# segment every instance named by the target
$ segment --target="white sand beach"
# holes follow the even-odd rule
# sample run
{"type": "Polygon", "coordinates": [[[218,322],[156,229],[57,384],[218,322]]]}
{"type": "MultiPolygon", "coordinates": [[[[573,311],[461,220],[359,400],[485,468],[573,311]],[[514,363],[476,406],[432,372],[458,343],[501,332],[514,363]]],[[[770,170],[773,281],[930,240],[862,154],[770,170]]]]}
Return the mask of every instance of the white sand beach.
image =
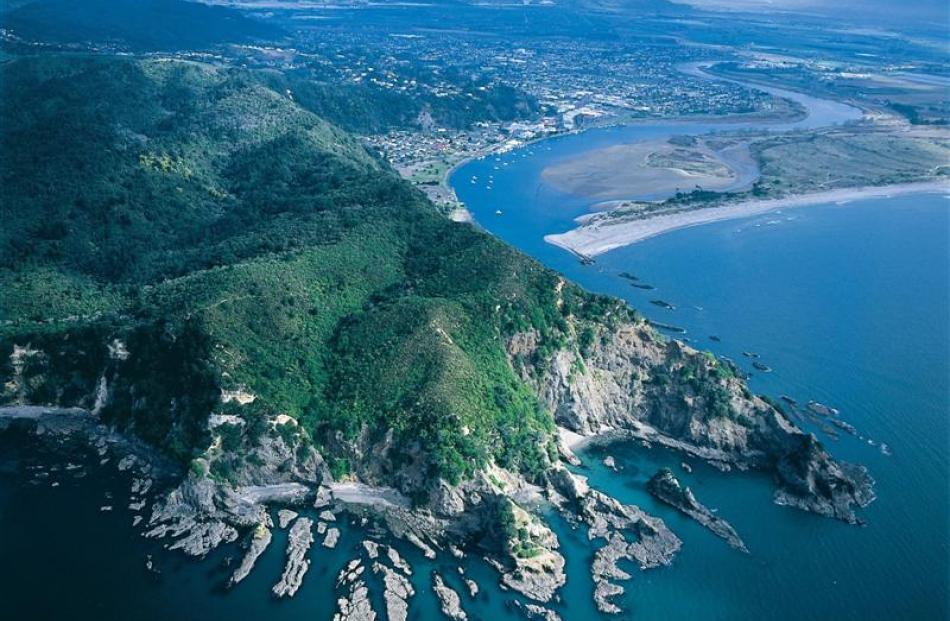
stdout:
{"type": "Polygon", "coordinates": [[[632,219],[612,219],[608,217],[588,218],[585,224],[567,232],[544,236],[547,242],[586,257],[591,257],[674,230],[720,221],[743,218],[769,212],[825,203],[834,203],[918,193],[950,192],[950,181],[937,181],[869,187],[846,188],[806,194],[777,199],[756,200],[727,205],[673,213],[661,214],[651,217],[632,219]]]}

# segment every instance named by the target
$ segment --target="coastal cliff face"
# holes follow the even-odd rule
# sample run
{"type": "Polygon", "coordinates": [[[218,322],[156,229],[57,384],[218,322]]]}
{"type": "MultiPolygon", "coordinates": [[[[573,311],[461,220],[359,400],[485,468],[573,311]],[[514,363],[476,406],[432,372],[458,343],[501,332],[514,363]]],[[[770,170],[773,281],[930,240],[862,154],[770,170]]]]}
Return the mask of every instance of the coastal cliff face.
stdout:
{"type": "MultiPolygon", "coordinates": [[[[554,413],[558,425],[583,436],[607,435],[634,438],[684,451],[722,468],[758,469],[772,473],[777,482],[776,501],[850,522],[856,522],[855,509],[872,501],[871,480],[863,467],[835,462],[814,436],[800,430],[774,406],[749,391],[730,363],[700,352],[680,342],[659,337],[651,327],[642,323],[625,323],[615,330],[598,327],[586,350],[560,349],[550,360],[539,366],[521,366],[522,377],[534,386],[543,404],[554,413]]],[[[536,333],[521,333],[508,340],[508,351],[513,360],[528,360],[539,344],[536,333]]]]}

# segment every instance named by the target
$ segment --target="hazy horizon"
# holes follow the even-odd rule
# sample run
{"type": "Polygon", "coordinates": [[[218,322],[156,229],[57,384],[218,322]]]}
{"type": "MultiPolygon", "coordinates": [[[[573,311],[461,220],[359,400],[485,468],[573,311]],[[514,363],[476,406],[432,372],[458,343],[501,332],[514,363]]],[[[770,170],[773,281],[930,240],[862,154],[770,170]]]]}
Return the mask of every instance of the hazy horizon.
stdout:
{"type": "Polygon", "coordinates": [[[923,0],[912,3],[899,3],[892,0],[844,0],[840,2],[830,3],[825,0],[675,0],[700,9],[760,12],[793,12],[826,14],[839,16],[846,15],[852,20],[867,22],[885,19],[891,24],[895,21],[922,24],[929,23],[950,29],[950,3],[939,0],[923,0]]]}

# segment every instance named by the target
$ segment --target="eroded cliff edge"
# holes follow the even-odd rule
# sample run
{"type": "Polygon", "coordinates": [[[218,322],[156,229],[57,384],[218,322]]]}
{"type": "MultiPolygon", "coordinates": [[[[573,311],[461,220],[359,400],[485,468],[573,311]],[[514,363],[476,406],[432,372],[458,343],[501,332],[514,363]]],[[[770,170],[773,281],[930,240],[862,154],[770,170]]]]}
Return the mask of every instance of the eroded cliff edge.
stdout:
{"type": "Polygon", "coordinates": [[[771,473],[777,482],[775,501],[854,523],[858,521],[855,510],[873,501],[872,482],[864,467],[835,461],[812,434],[803,432],[775,407],[761,397],[752,394],[730,363],[676,341],[665,339],[644,323],[625,323],[613,330],[584,326],[595,331],[586,348],[560,350],[545,364],[538,367],[526,363],[538,348],[538,336],[530,331],[513,336],[508,343],[509,354],[524,379],[535,387],[540,399],[553,413],[559,425],[582,436],[610,435],[647,441],[683,451],[721,468],[757,469],[771,473]]]}

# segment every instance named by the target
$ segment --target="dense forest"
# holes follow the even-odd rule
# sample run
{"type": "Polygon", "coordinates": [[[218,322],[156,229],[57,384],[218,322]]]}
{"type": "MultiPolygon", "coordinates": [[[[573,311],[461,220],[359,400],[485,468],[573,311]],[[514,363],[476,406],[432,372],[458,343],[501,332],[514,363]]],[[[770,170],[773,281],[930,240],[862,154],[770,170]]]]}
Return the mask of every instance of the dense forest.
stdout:
{"type": "Polygon", "coordinates": [[[535,328],[542,337],[541,357],[567,341],[566,318],[622,317],[629,313],[620,303],[560,285],[558,276],[476,228],[443,219],[426,199],[348,136],[272,85],[275,77],[181,61],[49,56],[15,60],[0,69],[7,92],[0,110],[0,322],[0,360],[11,366],[15,345],[45,352],[26,361],[21,386],[5,388],[4,402],[70,403],[94,393],[102,369],[121,366],[102,417],[132,429],[185,463],[207,448],[206,416],[215,411],[237,413],[252,429],[282,413],[296,419],[339,476],[360,467],[364,448],[392,433],[392,464],[456,482],[491,460],[532,476],[553,458],[553,420],[509,364],[503,342],[516,331],[535,328]],[[257,398],[244,408],[220,402],[221,389],[247,391],[257,398]]]}

